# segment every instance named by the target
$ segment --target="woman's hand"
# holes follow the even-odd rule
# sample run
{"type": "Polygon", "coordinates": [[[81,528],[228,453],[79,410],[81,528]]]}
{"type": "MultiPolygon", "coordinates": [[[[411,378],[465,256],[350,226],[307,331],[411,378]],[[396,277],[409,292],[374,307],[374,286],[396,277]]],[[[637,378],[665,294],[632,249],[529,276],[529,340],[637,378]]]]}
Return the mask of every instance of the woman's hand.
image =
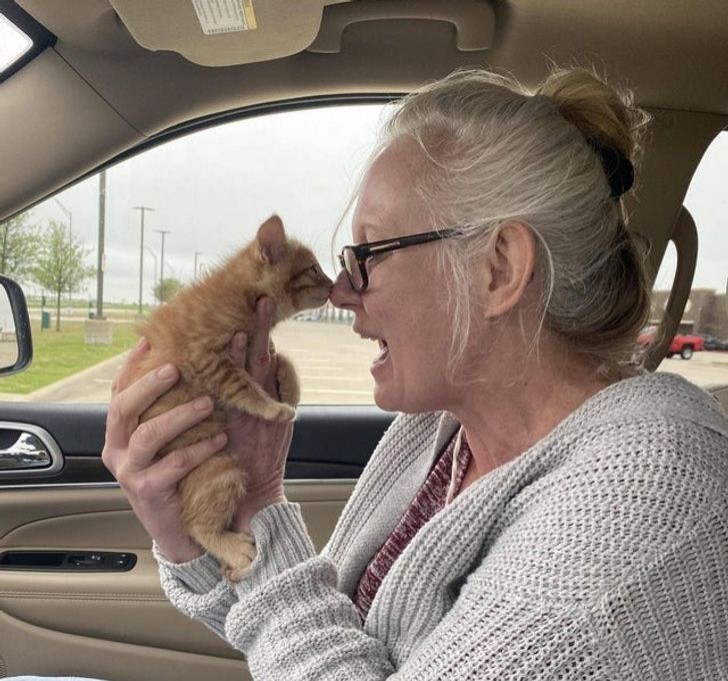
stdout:
{"type": "MultiPolygon", "coordinates": [[[[246,493],[236,513],[232,527],[234,531],[250,533],[250,520],[260,510],[271,504],[285,500],[283,484],[285,464],[292,436],[293,426],[291,422],[271,422],[237,411],[230,411],[228,422],[229,445],[226,449],[235,455],[246,478],[246,493]]],[[[273,301],[263,298],[258,301],[256,307],[256,330],[248,345],[246,336],[242,332],[235,334],[230,355],[238,366],[244,366],[248,372],[274,399],[279,399],[276,378],[276,358],[270,335],[274,311],[273,301]]]]}
{"type": "Polygon", "coordinates": [[[160,459],[156,458],[158,452],[169,442],[186,430],[211,414],[213,405],[209,396],[181,405],[140,425],[139,418],[153,402],[175,384],[179,376],[177,369],[169,364],[159,367],[128,386],[131,370],[150,348],[149,343],[143,338],[130,354],[112,387],[112,399],[108,410],[105,444],[101,459],[117,480],[141,523],[156,542],[163,554],[172,562],[185,562],[201,555],[204,551],[187,533],[183,525],[177,485],[191,470],[216,453],[225,445],[228,437],[224,434],[169,453],[160,459]],[[121,391],[117,386],[127,386],[121,391]]]}

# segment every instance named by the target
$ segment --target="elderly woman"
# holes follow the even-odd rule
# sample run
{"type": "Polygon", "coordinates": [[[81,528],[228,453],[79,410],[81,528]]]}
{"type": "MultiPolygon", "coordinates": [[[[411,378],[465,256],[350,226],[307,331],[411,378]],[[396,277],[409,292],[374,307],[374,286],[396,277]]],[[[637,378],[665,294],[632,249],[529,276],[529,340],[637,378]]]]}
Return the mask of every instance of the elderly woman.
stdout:
{"type": "MultiPolygon", "coordinates": [[[[377,405],[400,413],[378,445],[322,554],[315,553],[297,505],[285,501],[283,471],[292,429],[237,414],[228,433],[250,480],[250,491],[237,513],[234,530],[253,533],[258,554],[247,576],[234,584],[222,577],[218,562],[185,535],[175,485],[190,469],[220,449],[221,443],[203,442],[157,461],[155,454],[165,443],[210,413],[188,404],[140,426],[138,416],[177,379],[174,367],[149,375],[113,397],[104,457],[154,541],[164,589],[176,608],[205,624],[246,655],[254,679],[298,681],[305,679],[718,679],[728,670],[728,421],[708,395],[676,375],[641,373],[632,363],[636,335],[648,317],[649,297],[637,247],[625,226],[621,197],[630,187],[642,113],[593,75],[580,69],[555,72],[533,95],[508,78],[475,69],[457,72],[406,97],[388,125],[385,140],[363,179],[353,222],[353,246],[345,247],[331,301],[355,314],[354,331],[380,344],[372,369],[377,405]]],[[[269,352],[270,301],[259,302],[259,332],[230,351],[273,393],[275,356],[269,352]]],[[[148,350],[142,342],[129,361],[148,350]]]]}

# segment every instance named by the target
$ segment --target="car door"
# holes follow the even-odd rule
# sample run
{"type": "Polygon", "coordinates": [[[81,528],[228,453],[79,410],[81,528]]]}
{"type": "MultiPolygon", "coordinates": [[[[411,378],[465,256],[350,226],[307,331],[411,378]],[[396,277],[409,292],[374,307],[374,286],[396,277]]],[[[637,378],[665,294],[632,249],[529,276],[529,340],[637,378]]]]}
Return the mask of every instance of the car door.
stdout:
{"type": "MultiPolygon", "coordinates": [[[[281,214],[290,233],[312,245],[331,275],[331,240],[369,148],[383,106],[340,106],[282,109],[261,115],[250,110],[223,125],[201,126],[196,132],[147,149],[88,178],[14,218],[13,229],[24,238],[39,238],[36,259],[48,257],[44,247],[56,237],[77,247],[87,267],[99,256],[91,246],[106,243],[102,267],[67,289],[52,290],[38,277],[27,277],[25,285],[37,356],[26,374],[0,378],[0,439],[7,464],[0,471],[0,676],[25,673],[93,676],[114,679],[240,679],[245,667],[240,655],[215,635],[171,609],[161,591],[148,537],[101,460],[110,383],[136,339],[133,323],[162,303],[169,286],[191,282],[253,236],[260,221],[275,210],[281,214]],[[36,450],[48,452],[46,462],[35,468],[17,452],[30,441],[36,450]],[[346,167],[336,165],[333,159],[348,159],[346,167]]],[[[304,393],[285,476],[287,498],[300,503],[315,545],[322,548],[366,461],[392,416],[373,407],[369,365],[377,346],[352,334],[350,317],[328,306],[282,323],[273,334],[279,351],[289,354],[298,368],[304,393]]],[[[338,239],[348,240],[345,225],[338,239]]]]}

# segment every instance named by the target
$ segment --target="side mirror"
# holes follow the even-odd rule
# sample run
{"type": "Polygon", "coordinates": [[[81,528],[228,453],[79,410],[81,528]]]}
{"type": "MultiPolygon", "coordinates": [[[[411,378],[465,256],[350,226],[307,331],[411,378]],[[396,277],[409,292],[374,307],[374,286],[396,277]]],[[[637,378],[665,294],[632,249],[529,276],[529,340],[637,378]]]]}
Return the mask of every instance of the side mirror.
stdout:
{"type": "Polygon", "coordinates": [[[28,367],[32,360],[32,345],[31,330],[25,297],[21,288],[16,282],[0,274],[0,340],[0,375],[8,375],[22,371],[28,367]]]}

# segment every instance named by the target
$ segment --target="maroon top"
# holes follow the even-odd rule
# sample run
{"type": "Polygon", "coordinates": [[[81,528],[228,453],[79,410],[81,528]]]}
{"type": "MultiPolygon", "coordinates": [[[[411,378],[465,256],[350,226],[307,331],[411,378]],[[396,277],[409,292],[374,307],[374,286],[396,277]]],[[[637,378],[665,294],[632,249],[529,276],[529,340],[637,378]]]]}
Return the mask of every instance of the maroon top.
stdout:
{"type": "MultiPolygon", "coordinates": [[[[375,596],[383,580],[396,560],[420,529],[438,512],[444,508],[452,475],[452,459],[457,440],[457,433],[436,462],[416,496],[389,537],[373,557],[362,576],[353,597],[353,601],[359,612],[361,619],[365,620],[375,596]]],[[[456,462],[454,495],[459,491],[471,458],[471,453],[463,431],[461,443],[456,462]]]]}

